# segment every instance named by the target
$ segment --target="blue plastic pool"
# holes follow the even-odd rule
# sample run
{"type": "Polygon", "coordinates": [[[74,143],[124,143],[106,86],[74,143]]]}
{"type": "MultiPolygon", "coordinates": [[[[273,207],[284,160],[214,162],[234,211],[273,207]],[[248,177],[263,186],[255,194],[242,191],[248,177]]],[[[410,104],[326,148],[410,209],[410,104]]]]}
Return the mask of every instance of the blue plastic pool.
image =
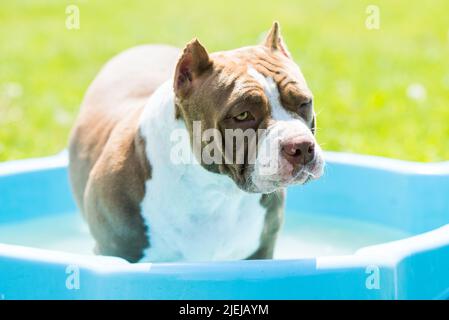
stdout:
{"type": "Polygon", "coordinates": [[[303,187],[295,187],[288,190],[286,222],[276,250],[276,260],[182,263],[130,264],[119,258],[93,256],[90,252],[93,244],[73,202],[67,179],[67,156],[63,153],[53,157],[0,163],[0,299],[445,299],[449,297],[449,163],[423,164],[363,156],[337,153],[326,153],[327,166],[324,178],[303,187]]]}

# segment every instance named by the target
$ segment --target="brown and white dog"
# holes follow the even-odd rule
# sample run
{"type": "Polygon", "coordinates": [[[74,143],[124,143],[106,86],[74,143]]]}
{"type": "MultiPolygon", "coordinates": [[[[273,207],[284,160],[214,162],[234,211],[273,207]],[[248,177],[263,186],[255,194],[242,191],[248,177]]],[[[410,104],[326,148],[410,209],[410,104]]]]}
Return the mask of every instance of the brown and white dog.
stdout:
{"type": "Polygon", "coordinates": [[[182,53],[172,47],[156,45],[141,46],[125,51],[107,63],[88,89],[70,140],[70,176],[75,197],[96,242],[96,254],[119,256],[130,261],[186,261],[272,258],[275,243],[283,218],[284,188],[291,184],[303,184],[322,175],[324,163],[321,150],[314,137],[315,121],[311,93],[299,68],[292,59],[280,35],[278,23],[274,23],[263,44],[210,54],[197,40],[189,42],[182,53]],[[234,153],[244,155],[243,162],[231,161],[219,142],[216,131],[224,138],[228,131],[245,132],[251,128],[261,134],[247,140],[243,145],[230,147],[234,153]],[[208,138],[195,143],[196,136],[212,129],[216,132],[208,138]],[[174,132],[187,132],[187,139],[176,138],[178,151],[174,152],[174,132]],[[206,161],[202,156],[213,146],[212,161],[206,161]],[[255,156],[250,155],[250,141],[256,144],[255,156]],[[191,161],[179,161],[179,147],[184,150],[183,158],[191,161]],[[259,151],[269,145],[276,147],[265,153],[259,151]]]}

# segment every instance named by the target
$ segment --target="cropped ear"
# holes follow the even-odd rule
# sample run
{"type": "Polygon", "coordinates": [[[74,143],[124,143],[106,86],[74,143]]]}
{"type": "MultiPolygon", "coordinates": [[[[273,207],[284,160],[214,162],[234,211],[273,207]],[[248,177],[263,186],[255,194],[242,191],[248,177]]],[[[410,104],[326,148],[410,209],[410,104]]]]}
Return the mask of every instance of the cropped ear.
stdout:
{"type": "Polygon", "coordinates": [[[212,65],[212,62],[206,50],[196,38],[186,45],[182,54],[178,61],[175,72],[174,83],[174,89],[176,96],[184,98],[190,94],[194,83],[198,77],[212,65]]]}
{"type": "Polygon", "coordinates": [[[290,58],[291,56],[286,45],[285,44],[281,36],[279,22],[275,21],[272,26],[270,30],[263,43],[263,45],[269,48],[273,51],[278,51],[280,52],[287,57],[290,58]]]}

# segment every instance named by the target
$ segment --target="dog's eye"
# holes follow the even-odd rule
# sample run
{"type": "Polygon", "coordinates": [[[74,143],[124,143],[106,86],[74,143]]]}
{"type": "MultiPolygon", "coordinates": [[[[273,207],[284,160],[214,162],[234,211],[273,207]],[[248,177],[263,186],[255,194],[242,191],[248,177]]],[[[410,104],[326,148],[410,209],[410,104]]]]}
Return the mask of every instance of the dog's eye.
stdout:
{"type": "Polygon", "coordinates": [[[245,111],[234,117],[235,120],[240,122],[245,121],[253,120],[254,118],[249,111],[245,111]]]}
{"type": "Polygon", "coordinates": [[[313,103],[312,99],[310,99],[300,104],[299,109],[301,110],[311,108],[313,103]]]}

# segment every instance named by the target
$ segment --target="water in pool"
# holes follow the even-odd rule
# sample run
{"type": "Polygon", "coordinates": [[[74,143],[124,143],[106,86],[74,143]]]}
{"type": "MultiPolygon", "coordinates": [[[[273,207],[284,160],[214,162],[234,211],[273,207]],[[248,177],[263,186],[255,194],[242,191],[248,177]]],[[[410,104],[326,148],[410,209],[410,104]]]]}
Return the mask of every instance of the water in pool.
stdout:
{"type": "MultiPolygon", "coordinates": [[[[284,227],[276,246],[275,255],[276,259],[285,259],[332,255],[342,255],[354,253],[358,249],[365,246],[401,239],[407,237],[406,233],[379,225],[321,215],[287,213],[284,227]]],[[[93,242],[86,225],[79,214],[70,213],[35,219],[20,223],[0,225],[0,243],[12,244],[84,254],[92,254],[93,242]]]]}

